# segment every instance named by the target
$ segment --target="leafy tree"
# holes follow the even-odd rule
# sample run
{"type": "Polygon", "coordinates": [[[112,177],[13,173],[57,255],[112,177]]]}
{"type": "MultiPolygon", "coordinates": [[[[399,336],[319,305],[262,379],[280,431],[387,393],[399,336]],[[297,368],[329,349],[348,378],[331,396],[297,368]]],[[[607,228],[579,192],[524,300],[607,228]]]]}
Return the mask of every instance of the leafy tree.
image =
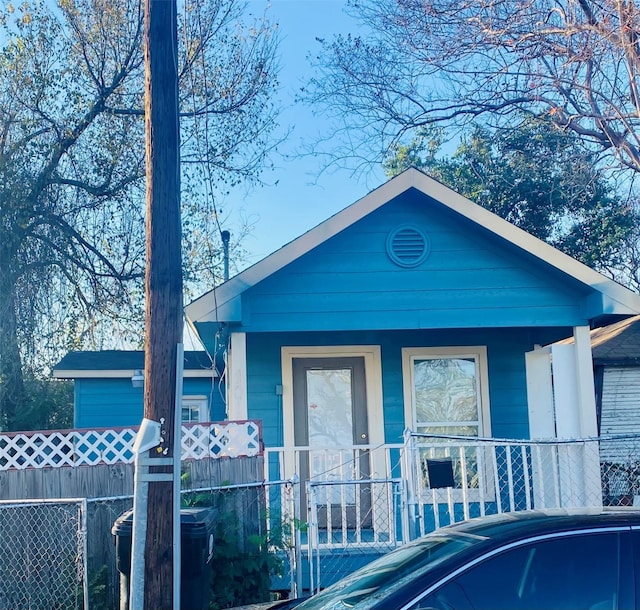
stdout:
{"type": "Polygon", "coordinates": [[[477,125],[468,138],[463,139],[452,157],[438,156],[445,138],[442,130],[421,129],[409,145],[396,145],[383,165],[387,174],[394,175],[410,166],[418,167],[477,203],[588,265],[637,286],[638,268],[630,275],[624,264],[630,260],[629,245],[635,240],[638,217],[632,206],[620,202],[608,182],[605,174],[594,165],[593,154],[584,151],[576,135],[562,131],[541,121],[526,119],[510,132],[493,132],[477,125]]]}
{"type": "Polygon", "coordinates": [[[27,373],[24,380],[26,399],[15,419],[15,428],[21,430],[58,430],[72,428],[74,421],[74,387],[72,381],[64,380],[56,380],[37,378],[27,373]]]}
{"type": "MultiPolygon", "coordinates": [[[[15,428],[19,411],[29,403],[24,378],[36,376],[64,349],[76,348],[118,333],[123,342],[137,342],[141,329],[141,281],[144,264],[144,163],[142,5],[138,0],[59,0],[57,7],[43,0],[16,6],[4,1],[0,13],[4,46],[0,53],[0,428],[15,428]]],[[[186,280],[208,282],[219,272],[219,221],[214,192],[243,180],[256,179],[270,152],[276,111],[271,99],[276,87],[275,32],[263,18],[249,21],[239,0],[211,0],[205,3],[185,0],[181,7],[180,44],[176,52],[181,85],[181,138],[184,214],[186,280]]]]}
{"type": "Polygon", "coordinates": [[[640,171],[640,44],[640,8],[635,1],[617,0],[388,0],[350,0],[351,13],[362,23],[364,35],[339,37],[322,42],[322,49],[315,62],[316,75],[302,95],[335,118],[335,135],[345,134],[343,159],[371,162],[380,160],[394,143],[400,142],[416,128],[429,125],[459,126],[481,121],[493,126],[509,127],[515,114],[526,112],[576,134],[599,151],[613,156],[619,167],[640,171]]]}

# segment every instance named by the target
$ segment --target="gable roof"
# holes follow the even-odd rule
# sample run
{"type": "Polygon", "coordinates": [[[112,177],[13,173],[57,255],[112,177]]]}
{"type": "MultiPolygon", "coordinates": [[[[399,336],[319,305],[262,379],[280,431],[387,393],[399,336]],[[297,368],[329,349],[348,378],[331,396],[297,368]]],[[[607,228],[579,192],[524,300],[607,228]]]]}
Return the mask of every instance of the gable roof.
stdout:
{"type": "Polygon", "coordinates": [[[593,290],[601,299],[594,308],[597,314],[634,315],[640,313],[640,296],[615,282],[459,194],[415,168],[410,168],[382,185],[365,196],[273,253],[192,302],[185,309],[187,319],[191,322],[235,321],[240,319],[240,298],[243,292],[260,282],[410,189],[416,189],[436,202],[498,237],[510,243],[593,290]],[[224,306],[227,319],[220,319],[218,312],[224,306]]]}
{"type": "MultiPolygon", "coordinates": [[[[72,351],[65,355],[59,363],[54,366],[52,375],[56,378],[68,379],[81,378],[130,378],[135,372],[144,370],[145,353],[141,350],[104,350],[100,351],[72,351]]],[[[207,353],[203,351],[184,351],[184,377],[211,377],[218,376],[207,353]]]]}

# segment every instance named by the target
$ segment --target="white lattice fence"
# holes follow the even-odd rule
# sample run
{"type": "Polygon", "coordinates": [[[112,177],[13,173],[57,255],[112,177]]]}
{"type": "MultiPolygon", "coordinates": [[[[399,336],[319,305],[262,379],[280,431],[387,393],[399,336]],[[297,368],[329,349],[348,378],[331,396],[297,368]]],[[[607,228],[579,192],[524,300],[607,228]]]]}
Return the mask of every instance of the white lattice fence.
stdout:
{"type": "MultiPolygon", "coordinates": [[[[60,431],[0,434],[0,470],[88,465],[130,463],[135,459],[132,448],[138,428],[60,431]]],[[[250,421],[182,425],[182,459],[199,459],[205,457],[226,457],[255,456],[261,454],[260,427],[258,423],[250,421]]]]}

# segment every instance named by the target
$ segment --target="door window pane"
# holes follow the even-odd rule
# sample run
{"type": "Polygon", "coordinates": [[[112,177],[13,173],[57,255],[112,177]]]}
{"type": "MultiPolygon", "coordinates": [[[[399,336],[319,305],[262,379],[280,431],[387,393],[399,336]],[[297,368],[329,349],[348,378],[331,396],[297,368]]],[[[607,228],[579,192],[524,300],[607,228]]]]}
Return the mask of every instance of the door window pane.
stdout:
{"type": "Polygon", "coordinates": [[[351,369],[330,369],[314,370],[306,370],[307,386],[309,441],[309,446],[332,447],[350,447],[353,443],[353,435],[351,369]]]}
{"type": "MultiPolygon", "coordinates": [[[[308,424],[309,446],[321,450],[311,452],[310,479],[318,481],[331,481],[354,479],[352,451],[331,450],[331,448],[350,448],[353,444],[353,419],[352,370],[348,368],[340,369],[307,369],[306,374],[308,409],[308,424]]],[[[337,504],[344,502],[351,504],[355,502],[355,489],[353,485],[338,487],[322,487],[316,490],[317,502],[337,504]]]]}

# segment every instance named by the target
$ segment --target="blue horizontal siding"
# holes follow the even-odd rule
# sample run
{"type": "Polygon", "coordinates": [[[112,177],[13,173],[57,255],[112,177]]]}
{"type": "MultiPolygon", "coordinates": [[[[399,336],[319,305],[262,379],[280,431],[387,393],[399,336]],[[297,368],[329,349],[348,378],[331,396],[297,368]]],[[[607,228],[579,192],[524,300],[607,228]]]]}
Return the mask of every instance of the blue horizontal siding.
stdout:
{"type": "Polygon", "coordinates": [[[133,388],[130,379],[109,379],[105,378],[95,379],[75,379],[76,390],[76,406],[77,418],[74,427],[83,428],[114,427],[139,425],[143,415],[143,388],[133,388]]]}
{"type": "MultiPolygon", "coordinates": [[[[132,426],[138,426],[143,418],[144,408],[143,388],[134,388],[128,378],[82,378],[75,380],[75,420],[74,424],[76,428],[94,428],[132,426]]],[[[183,382],[183,396],[207,396],[210,407],[210,418],[214,421],[225,420],[225,406],[216,381],[205,378],[185,378],[183,382]]]]}
{"type": "MultiPolygon", "coordinates": [[[[309,330],[359,330],[376,329],[384,323],[385,329],[434,329],[483,327],[490,326],[494,328],[519,326],[523,324],[523,316],[522,311],[511,309],[498,310],[479,306],[473,309],[459,310],[447,308],[419,311],[409,311],[401,309],[380,311],[363,311],[355,301],[351,310],[338,312],[319,312],[293,313],[284,311],[274,315],[251,314],[251,324],[242,328],[246,333],[251,329],[267,327],[274,331],[288,331],[301,328],[309,330]],[[496,319],[498,312],[501,318],[496,319]]],[[[586,319],[578,318],[575,309],[558,307],[527,307],[527,319],[532,325],[547,326],[571,326],[575,324],[587,324],[586,319]]]]}
{"type": "Polygon", "coordinates": [[[294,331],[315,330],[443,328],[456,327],[563,326],[587,323],[583,304],[590,291],[511,245],[435,204],[427,197],[413,190],[386,205],[246,291],[242,303],[242,323],[238,328],[245,331],[294,331]],[[430,239],[431,253],[419,267],[407,269],[396,266],[385,253],[388,233],[402,223],[422,228],[430,239]]]}

